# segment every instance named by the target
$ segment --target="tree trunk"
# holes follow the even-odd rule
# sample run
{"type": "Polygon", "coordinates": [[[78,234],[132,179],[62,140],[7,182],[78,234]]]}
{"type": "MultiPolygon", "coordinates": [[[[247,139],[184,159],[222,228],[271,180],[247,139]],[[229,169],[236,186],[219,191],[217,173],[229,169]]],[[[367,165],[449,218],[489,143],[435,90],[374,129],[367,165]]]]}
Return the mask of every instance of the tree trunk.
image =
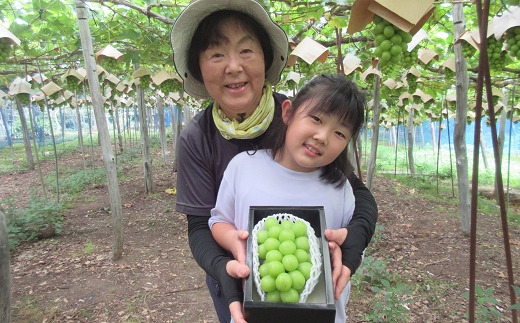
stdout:
{"type": "Polygon", "coordinates": [[[2,122],[4,126],[6,134],[7,142],[9,146],[12,146],[11,134],[9,130],[9,128],[7,116],[5,112],[5,109],[0,107],[0,114],[2,118],[2,122]]]}
{"type": "MultiPolygon", "coordinates": [[[[140,130],[141,138],[141,144],[144,175],[145,193],[150,194],[154,193],[152,167],[152,160],[150,152],[150,140],[148,131],[147,116],[147,112],[144,100],[144,92],[140,86],[137,86],[138,107],[139,111],[140,130]]],[[[135,68],[137,69],[137,65],[135,68]]]]}
{"type": "Polygon", "coordinates": [[[379,133],[380,119],[380,77],[376,74],[374,84],[373,108],[372,137],[371,148],[371,152],[369,161],[367,169],[367,187],[369,190],[372,188],[373,180],[375,169],[377,153],[377,149],[379,133]]]}
{"type": "Polygon", "coordinates": [[[165,125],[164,110],[164,102],[162,97],[158,96],[157,97],[158,110],[159,122],[159,127],[160,137],[161,147],[163,162],[166,166],[168,163],[168,153],[166,135],[165,125]]]}
{"type": "MultiPolygon", "coordinates": [[[[78,140],[80,148],[83,164],[84,170],[86,174],[87,169],[86,164],[84,146],[83,142],[82,129],[81,118],[79,110],[80,108],[78,104],[76,103],[75,111],[76,111],[77,126],[78,132],[78,140]]],[[[75,89],[75,96],[76,102],[77,102],[77,93],[75,89]]]]}
{"type": "Polygon", "coordinates": [[[414,144],[414,128],[413,124],[414,120],[414,110],[413,105],[412,105],[409,112],[408,127],[408,158],[411,176],[415,175],[415,170],[413,154],[414,144]]]}
{"type": "Polygon", "coordinates": [[[103,159],[106,171],[111,208],[113,231],[113,246],[112,255],[113,259],[117,259],[121,258],[123,250],[123,230],[121,198],[120,193],[117,176],[117,171],[115,163],[114,153],[111,147],[108,126],[106,122],[105,115],[99,82],[96,71],[96,62],[95,62],[91,36],[89,28],[87,12],[87,6],[83,0],[75,0],[75,5],[77,13],[79,27],[84,61],[91,93],[95,116],[99,135],[101,139],[101,147],[103,155],[103,159]]]}
{"type": "Polygon", "coordinates": [[[480,144],[482,155],[483,163],[486,171],[487,170],[489,169],[487,157],[487,151],[483,134],[482,128],[481,127],[480,136],[480,144]]]}
{"type": "Polygon", "coordinates": [[[9,245],[7,228],[7,224],[5,216],[0,209],[0,322],[11,323],[11,282],[10,259],[10,249],[9,245]]]}
{"type": "Polygon", "coordinates": [[[115,118],[115,122],[117,129],[117,136],[119,143],[120,154],[121,153],[123,153],[123,143],[120,126],[119,117],[119,108],[115,106],[114,111],[115,118]]]}
{"type": "Polygon", "coordinates": [[[24,145],[26,154],[26,158],[28,163],[28,169],[30,170],[34,170],[35,166],[32,154],[30,139],[30,135],[27,124],[22,105],[21,104],[18,99],[19,98],[15,98],[15,100],[20,120],[22,128],[24,145]]]}
{"type": "MultiPolygon", "coordinates": [[[[462,54],[462,46],[461,43],[454,45],[456,72],[456,115],[454,129],[454,147],[456,158],[457,177],[461,223],[461,230],[464,235],[470,235],[471,216],[470,214],[471,208],[471,204],[469,186],[468,167],[466,143],[465,138],[467,114],[468,90],[469,77],[468,76],[466,60],[462,54]]],[[[457,39],[466,29],[466,20],[463,11],[463,3],[454,3],[452,8],[454,29],[454,38],[457,39]]]]}
{"type": "Polygon", "coordinates": [[[36,139],[35,128],[34,124],[35,124],[31,107],[30,106],[28,110],[29,112],[29,119],[30,121],[33,140],[33,142],[35,149],[35,155],[37,163],[38,168],[38,172],[41,186],[42,186],[43,194],[44,198],[47,199],[46,185],[45,184],[42,173],[41,168],[41,163],[40,165],[38,146],[36,139]]]}
{"type": "Polygon", "coordinates": [[[432,140],[433,157],[436,158],[437,158],[437,150],[436,135],[435,126],[433,120],[430,119],[429,121],[430,125],[430,129],[432,140]]]}

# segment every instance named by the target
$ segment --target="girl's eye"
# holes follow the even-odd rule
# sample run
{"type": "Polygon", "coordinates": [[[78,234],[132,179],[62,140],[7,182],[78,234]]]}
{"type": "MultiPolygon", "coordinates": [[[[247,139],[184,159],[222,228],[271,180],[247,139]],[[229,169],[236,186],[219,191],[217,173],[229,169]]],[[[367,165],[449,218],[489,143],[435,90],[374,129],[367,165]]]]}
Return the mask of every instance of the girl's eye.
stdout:
{"type": "Polygon", "coordinates": [[[321,122],[321,119],[318,117],[313,115],[309,116],[312,118],[317,122],[321,122]]]}
{"type": "Polygon", "coordinates": [[[337,131],[336,134],[342,138],[346,138],[346,136],[341,132],[337,131]]]}

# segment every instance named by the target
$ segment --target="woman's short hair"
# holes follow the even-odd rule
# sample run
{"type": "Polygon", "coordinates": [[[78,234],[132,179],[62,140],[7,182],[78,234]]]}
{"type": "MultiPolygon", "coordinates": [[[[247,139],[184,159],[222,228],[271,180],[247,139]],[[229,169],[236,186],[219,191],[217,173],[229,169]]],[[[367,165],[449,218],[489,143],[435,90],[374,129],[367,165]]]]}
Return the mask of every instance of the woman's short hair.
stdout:
{"type": "Polygon", "coordinates": [[[229,10],[222,10],[212,13],[203,19],[197,28],[191,42],[188,52],[188,69],[196,80],[203,82],[199,62],[200,54],[211,46],[219,44],[224,41],[228,41],[222,30],[225,23],[232,21],[259,40],[264,55],[265,71],[267,71],[273,62],[273,52],[269,36],[259,23],[247,14],[241,12],[229,10]]]}

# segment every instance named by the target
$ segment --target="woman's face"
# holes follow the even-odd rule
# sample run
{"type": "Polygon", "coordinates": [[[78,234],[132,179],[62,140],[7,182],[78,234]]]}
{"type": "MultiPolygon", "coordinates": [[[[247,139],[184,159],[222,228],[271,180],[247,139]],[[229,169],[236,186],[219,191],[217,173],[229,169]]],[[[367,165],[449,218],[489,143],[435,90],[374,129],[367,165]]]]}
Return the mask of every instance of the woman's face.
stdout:
{"type": "Polygon", "coordinates": [[[265,78],[265,63],[262,48],[258,39],[230,22],[226,22],[222,27],[222,31],[228,40],[217,45],[211,46],[200,54],[199,59],[200,68],[204,84],[209,94],[220,106],[223,111],[230,120],[235,119],[242,121],[253,113],[260,101],[265,78]]]}

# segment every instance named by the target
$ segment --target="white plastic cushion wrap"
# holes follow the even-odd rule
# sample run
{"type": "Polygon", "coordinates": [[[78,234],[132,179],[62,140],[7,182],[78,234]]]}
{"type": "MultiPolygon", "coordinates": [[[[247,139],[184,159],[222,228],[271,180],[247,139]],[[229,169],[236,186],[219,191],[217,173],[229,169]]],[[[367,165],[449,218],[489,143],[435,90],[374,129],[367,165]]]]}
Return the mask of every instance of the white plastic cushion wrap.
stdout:
{"type": "Polygon", "coordinates": [[[261,278],[259,273],[260,259],[258,253],[258,248],[257,233],[262,230],[266,230],[264,223],[266,219],[273,217],[280,223],[285,220],[289,220],[293,223],[300,221],[304,222],[307,227],[307,233],[310,249],[312,267],[311,270],[310,277],[306,282],[305,286],[299,298],[299,303],[305,303],[307,298],[313,290],[317,283],[321,274],[322,260],[318,240],[312,227],[307,221],[288,213],[279,213],[264,218],[258,222],[252,230],[253,262],[254,281],[262,301],[266,300],[265,292],[260,288],[261,278]]]}

